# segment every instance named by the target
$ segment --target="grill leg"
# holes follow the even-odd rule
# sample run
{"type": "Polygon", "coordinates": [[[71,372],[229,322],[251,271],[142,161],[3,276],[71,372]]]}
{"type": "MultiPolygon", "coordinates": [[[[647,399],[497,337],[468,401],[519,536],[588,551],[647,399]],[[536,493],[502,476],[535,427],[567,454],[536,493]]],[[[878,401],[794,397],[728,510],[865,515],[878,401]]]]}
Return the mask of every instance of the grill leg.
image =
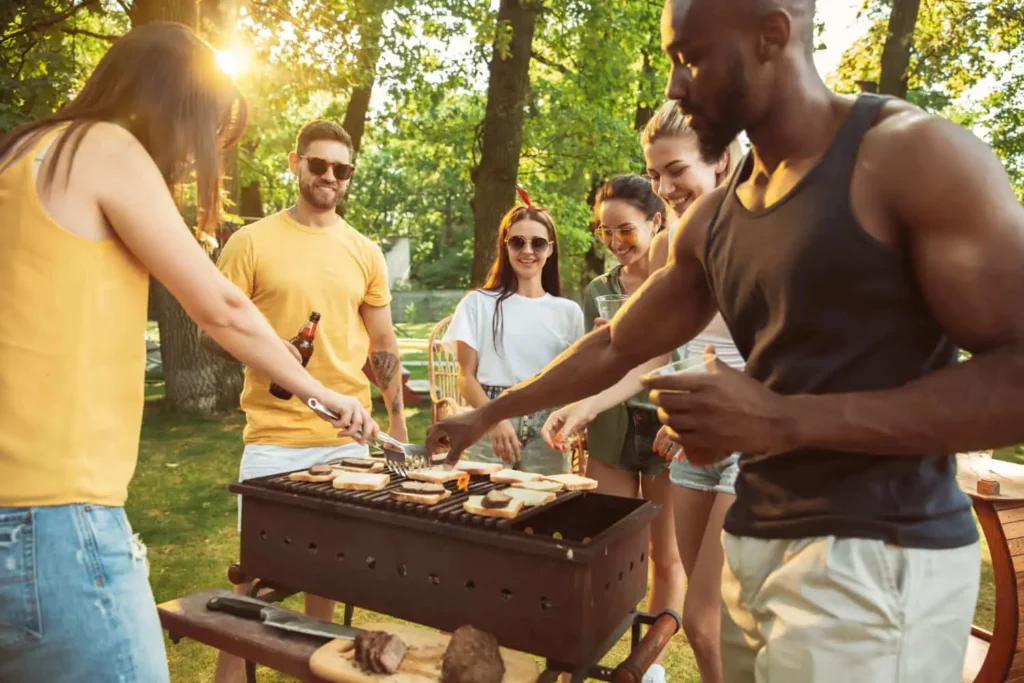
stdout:
{"type": "Polygon", "coordinates": [[[352,619],[354,614],[354,606],[350,603],[346,603],[344,607],[344,626],[351,626],[352,619]]]}
{"type": "Polygon", "coordinates": [[[250,661],[245,661],[246,675],[246,679],[247,683],[257,683],[256,678],[256,667],[255,663],[250,661]]]}

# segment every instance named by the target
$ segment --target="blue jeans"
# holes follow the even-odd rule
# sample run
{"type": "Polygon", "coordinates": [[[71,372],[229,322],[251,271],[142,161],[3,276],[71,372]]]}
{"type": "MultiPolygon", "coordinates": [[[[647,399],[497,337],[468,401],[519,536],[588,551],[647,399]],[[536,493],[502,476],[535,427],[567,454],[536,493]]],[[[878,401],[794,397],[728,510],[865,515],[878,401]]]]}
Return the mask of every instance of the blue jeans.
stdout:
{"type": "Polygon", "coordinates": [[[0,508],[0,683],[168,683],[169,676],[162,632],[149,582],[145,549],[132,532],[123,509],[92,504],[26,508],[0,508]]]}

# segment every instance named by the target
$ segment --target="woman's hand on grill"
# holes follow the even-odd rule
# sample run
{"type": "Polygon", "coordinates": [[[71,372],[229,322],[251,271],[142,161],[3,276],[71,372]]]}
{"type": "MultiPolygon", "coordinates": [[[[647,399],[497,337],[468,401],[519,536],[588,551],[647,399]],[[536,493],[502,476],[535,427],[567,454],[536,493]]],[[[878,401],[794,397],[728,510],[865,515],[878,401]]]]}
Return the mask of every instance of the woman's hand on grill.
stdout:
{"type": "Polygon", "coordinates": [[[339,420],[329,420],[334,427],[340,430],[339,436],[352,438],[361,444],[374,439],[379,435],[380,429],[369,413],[363,406],[359,399],[328,390],[318,400],[331,411],[339,416],[339,420]]]}
{"type": "Polygon", "coordinates": [[[500,422],[488,432],[495,455],[500,458],[506,463],[511,464],[518,462],[521,456],[521,446],[518,437],[512,424],[507,420],[500,422]]]}
{"type": "Polygon", "coordinates": [[[580,434],[595,417],[594,411],[589,401],[583,400],[564,407],[552,413],[548,418],[541,431],[542,437],[549,448],[563,451],[567,449],[572,437],[580,434]]]}

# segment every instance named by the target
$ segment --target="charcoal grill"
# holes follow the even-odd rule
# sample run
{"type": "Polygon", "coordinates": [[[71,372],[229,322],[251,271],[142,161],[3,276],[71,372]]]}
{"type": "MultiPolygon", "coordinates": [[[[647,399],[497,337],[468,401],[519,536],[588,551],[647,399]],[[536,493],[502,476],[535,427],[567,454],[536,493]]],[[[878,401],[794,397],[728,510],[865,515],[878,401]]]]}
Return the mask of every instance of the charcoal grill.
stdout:
{"type": "Polygon", "coordinates": [[[372,492],[334,489],[330,483],[295,482],[283,474],[247,480],[229,487],[242,499],[241,572],[269,584],[307,592],[446,631],[469,623],[494,635],[503,646],[544,657],[571,672],[593,666],[634,622],[634,610],[647,591],[649,527],[657,509],[646,501],[586,492],[562,492],[547,506],[525,509],[513,520],[480,517],[461,510],[468,495],[482,495],[496,486],[485,477],[472,477],[467,491],[459,491],[454,483],[446,484],[453,496],[432,507],[392,501],[390,494],[405,479],[395,475],[386,489],[372,492]]]}

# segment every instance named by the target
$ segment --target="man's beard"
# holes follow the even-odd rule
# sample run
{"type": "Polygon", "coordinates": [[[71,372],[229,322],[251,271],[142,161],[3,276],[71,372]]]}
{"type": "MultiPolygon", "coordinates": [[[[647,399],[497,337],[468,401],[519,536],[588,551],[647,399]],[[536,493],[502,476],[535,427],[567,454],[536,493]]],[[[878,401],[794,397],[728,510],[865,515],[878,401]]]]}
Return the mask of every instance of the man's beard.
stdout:
{"type": "Polygon", "coordinates": [[[323,184],[319,179],[315,178],[307,182],[300,178],[299,189],[301,196],[312,206],[321,210],[330,210],[335,208],[342,198],[342,194],[339,188],[335,189],[323,184]],[[333,198],[325,199],[322,193],[318,193],[318,185],[322,188],[334,190],[333,198]]]}
{"type": "Polygon", "coordinates": [[[701,108],[688,103],[678,102],[678,107],[687,118],[689,126],[697,137],[701,154],[705,161],[713,163],[722,158],[729,146],[744,129],[745,125],[741,114],[745,98],[746,86],[746,78],[742,63],[738,58],[730,64],[727,80],[728,88],[718,97],[717,108],[721,118],[712,121],[701,108]]]}

